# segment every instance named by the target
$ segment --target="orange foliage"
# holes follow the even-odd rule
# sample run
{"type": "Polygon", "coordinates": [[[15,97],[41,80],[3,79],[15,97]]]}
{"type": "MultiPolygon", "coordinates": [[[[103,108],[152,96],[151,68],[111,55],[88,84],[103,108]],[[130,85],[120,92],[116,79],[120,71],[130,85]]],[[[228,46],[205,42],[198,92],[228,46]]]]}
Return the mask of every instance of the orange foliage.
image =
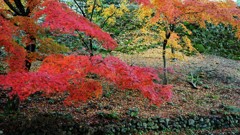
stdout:
{"type": "MultiPolygon", "coordinates": [[[[217,24],[222,23],[227,25],[229,24],[237,28],[239,32],[240,28],[240,9],[238,8],[237,7],[236,3],[231,0],[221,1],[199,0],[136,0],[134,1],[139,2],[145,6],[154,10],[155,12],[155,16],[151,19],[155,21],[159,19],[163,22],[169,24],[176,24],[180,23],[187,22],[198,24],[203,27],[205,26],[205,21],[212,22],[210,23],[217,24]]],[[[239,34],[235,35],[240,38],[239,34]]]]}

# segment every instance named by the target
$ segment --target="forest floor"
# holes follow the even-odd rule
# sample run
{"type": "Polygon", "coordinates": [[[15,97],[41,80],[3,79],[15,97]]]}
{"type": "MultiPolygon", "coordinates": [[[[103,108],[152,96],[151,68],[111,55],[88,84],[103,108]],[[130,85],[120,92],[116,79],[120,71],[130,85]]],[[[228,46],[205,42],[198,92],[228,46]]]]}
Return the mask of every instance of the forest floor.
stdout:
{"type": "MultiPolygon", "coordinates": [[[[129,117],[128,111],[135,109],[137,109],[137,116],[143,118],[158,116],[165,118],[173,117],[181,115],[208,115],[220,111],[225,111],[224,107],[228,106],[240,109],[240,61],[231,60],[217,56],[207,55],[198,55],[189,57],[185,56],[183,59],[174,61],[169,60],[168,67],[173,69],[175,73],[168,74],[169,84],[173,84],[173,97],[171,101],[164,104],[159,107],[151,104],[137,91],[122,91],[118,90],[112,86],[104,86],[104,93],[101,98],[92,100],[75,107],[68,107],[63,105],[58,96],[52,98],[36,97],[39,99],[34,101],[34,97],[28,101],[20,104],[20,112],[22,112],[30,117],[35,115],[37,113],[50,113],[55,112],[69,114],[78,122],[97,123],[98,119],[99,113],[111,114],[124,119],[129,117]],[[196,88],[192,87],[192,83],[196,83],[196,88]]],[[[151,51],[140,54],[132,55],[120,54],[116,55],[129,64],[135,65],[157,67],[162,68],[162,59],[151,51]]],[[[218,133],[224,132],[221,130],[212,131],[218,133]]],[[[228,131],[233,129],[224,129],[228,131]]],[[[234,128],[235,131],[240,129],[234,128]]],[[[184,132],[180,134],[186,134],[184,132]]]]}

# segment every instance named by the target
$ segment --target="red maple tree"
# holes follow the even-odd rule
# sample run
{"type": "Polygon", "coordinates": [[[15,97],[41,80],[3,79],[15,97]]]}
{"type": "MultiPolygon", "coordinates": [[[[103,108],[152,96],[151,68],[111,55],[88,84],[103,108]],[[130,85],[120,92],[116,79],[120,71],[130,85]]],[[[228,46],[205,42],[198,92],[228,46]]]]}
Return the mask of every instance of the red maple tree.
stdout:
{"type": "Polygon", "coordinates": [[[6,76],[0,76],[0,84],[7,88],[7,87],[11,87],[12,91],[9,95],[18,95],[22,101],[32,94],[38,91],[43,91],[45,95],[50,95],[57,92],[60,93],[68,92],[69,94],[68,98],[65,101],[65,103],[70,104],[76,101],[85,101],[92,98],[99,97],[102,93],[101,80],[105,80],[113,84],[122,90],[139,90],[147,98],[153,103],[159,105],[165,101],[170,100],[172,95],[170,85],[163,86],[155,82],[160,80],[158,76],[157,70],[150,68],[146,68],[134,66],[130,66],[118,59],[112,56],[107,57],[103,59],[100,55],[92,56],[85,56],[71,55],[67,56],[59,55],[51,55],[45,59],[37,72],[19,73],[11,73],[6,76]],[[98,76],[99,79],[88,77],[92,74],[98,76]]]}
{"type": "Polygon", "coordinates": [[[1,14],[0,20],[2,33],[0,33],[1,38],[0,39],[1,44],[5,47],[7,52],[14,51],[14,49],[11,50],[10,48],[17,48],[16,46],[22,48],[21,45],[17,44],[13,36],[21,38],[23,44],[25,48],[25,55],[23,49],[22,52],[21,57],[15,56],[17,57],[13,58],[15,54],[14,52],[10,59],[9,57],[9,62],[11,71],[16,72],[20,71],[29,70],[31,66],[31,62],[35,59],[27,56],[27,52],[29,54],[36,51],[36,41],[41,39],[38,35],[44,31],[43,28],[47,28],[52,31],[56,31],[62,33],[77,34],[74,32],[78,31],[83,32],[87,35],[91,37],[96,38],[101,42],[103,47],[107,49],[113,49],[118,45],[111,37],[108,33],[104,32],[96,25],[92,23],[82,16],[73,11],[65,4],[58,2],[58,0],[37,0],[27,1],[24,6],[21,0],[16,0],[12,1],[6,0],[1,0],[0,12],[1,14]],[[37,23],[43,18],[44,15],[44,20],[41,24],[37,23]],[[21,61],[26,60],[26,65],[25,67],[21,61]],[[15,58],[15,60],[11,65],[11,61],[15,58]],[[18,58],[19,62],[16,61],[18,58]]]}
{"type": "Polygon", "coordinates": [[[13,90],[8,95],[18,95],[21,101],[25,99],[32,94],[38,91],[42,91],[46,96],[50,96],[55,93],[63,93],[67,92],[68,96],[65,101],[66,104],[70,104],[88,100],[92,98],[99,97],[102,93],[101,80],[105,80],[116,85],[119,89],[140,90],[143,95],[153,103],[159,105],[164,101],[171,99],[171,86],[167,85],[163,86],[156,82],[160,80],[157,71],[151,68],[145,68],[134,66],[130,66],[118,59],[112,56],[104,58],[98,55],[94,56],[85,56],[71,55],[67,56],[61,55],[50,55],[44,59],[44,60],[38,71],[34,72],[27,72],[26,68],[30,69],[29,65],[36,58],[32,58],[30,54],[34,53],[36,50],[36,42],[40,40],[39,35],[44,34],[45,29],[48,29],[53,32],[65,34],[77,34],[76,31],[83,32],[87,35],[93,38],[97,38],[101,42],[103,47],[107,49],[114,49],[117,45],[108,33],[104,32],[96,25],[92,23],[82,16],[73,11],[65,4],[61,3],[57,0],[30,0],[23,4],[21,0],[1,0],[0,13],[0,43],[10,55],[7,59],[7,61],[11,70],[7,75],[0,75],[0,85],[4,88],[10,88],[13,90]],[[21,45],[16,41],[16,37],[21,38],[21,45]],[[92,74],[98,76],[97,78],[91,77],[92,74]]]}

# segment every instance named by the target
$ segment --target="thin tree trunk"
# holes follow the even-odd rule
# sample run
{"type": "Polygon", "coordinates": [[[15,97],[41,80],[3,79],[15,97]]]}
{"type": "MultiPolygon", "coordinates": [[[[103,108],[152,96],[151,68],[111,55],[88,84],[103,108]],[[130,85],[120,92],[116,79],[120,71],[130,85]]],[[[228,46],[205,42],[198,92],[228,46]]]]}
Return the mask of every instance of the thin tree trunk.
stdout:
{"type": "Polygon", "coordinates": [[[163,83],[164,85],[168,84],[167,73],[167,69],[166,71],[167,66],[166,57],[166,51],[167,39],[165,39],[164,42],[163,47],[163,51],[162,55],[163,59],[163,83]]]}
{"type": "MultiPolygon", "coordinates": [[[[175,28],[175,25],[174,24],[170,24],[169,27],[167,27],[165,38],[163,44],[163,51],[162,55],[163,59],[163,84],[166,85],[168,84],[167,71],[167,67],[166,52],[166,48],[169,38],[170,40],[171,32],[173,32],[175,28]]],[[[172,53],[175,53],[175,51],[173,47],[172,49],[172,53]]]]}
{"type": "Polygon", "coordinates": [[[166,35],[166,37],[163,43],[163,51],[162,55],[163,59],[163,84],[166,85],[168,84],[167,71],[167,66],[166,53],[166,49],[167,43],[171,35],[171,34],[170,30],[167,30],[166,35]]]}

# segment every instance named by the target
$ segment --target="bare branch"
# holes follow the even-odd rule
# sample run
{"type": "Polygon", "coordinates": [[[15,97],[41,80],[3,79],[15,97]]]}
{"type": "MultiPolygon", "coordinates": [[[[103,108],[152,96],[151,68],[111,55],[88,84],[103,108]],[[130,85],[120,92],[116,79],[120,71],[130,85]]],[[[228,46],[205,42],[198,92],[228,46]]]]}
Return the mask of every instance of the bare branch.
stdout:
{"type": "Polygon", "coordinates": [[[104,21],[100,26],[102,29],[104,27],[109,18],[111,18],[115,13],[114,11],[114,13],[107,17],[104,21]]]}
{"type": "Polygon", "coordinates": [[[94,12],[96,6],[96,2],[98,1],[94,0],[94,2],[91,14],[90,20],[92,23],[92,20],[94,12]]]}
{"type": "Polygon", "coordinates": [[[12,3],[8,1],[10,0],[4,0],[4,1],[11,10],[17,15],[21,15],[20,11],[11,4],[12,3]]]}
{"type": "Polygon", "coordinates": [[[80,10],[83,16],[86,17],[86,15],[82,8],[81,7],[77,2],[78,1],[74,0],[74,2],[80,10]]]}
{"type": "Polygon", "coordinates": [[[23,5],[20,0],[14,0],[16,7],[18,8],[22,15],[27,15],[23,5]]]}

